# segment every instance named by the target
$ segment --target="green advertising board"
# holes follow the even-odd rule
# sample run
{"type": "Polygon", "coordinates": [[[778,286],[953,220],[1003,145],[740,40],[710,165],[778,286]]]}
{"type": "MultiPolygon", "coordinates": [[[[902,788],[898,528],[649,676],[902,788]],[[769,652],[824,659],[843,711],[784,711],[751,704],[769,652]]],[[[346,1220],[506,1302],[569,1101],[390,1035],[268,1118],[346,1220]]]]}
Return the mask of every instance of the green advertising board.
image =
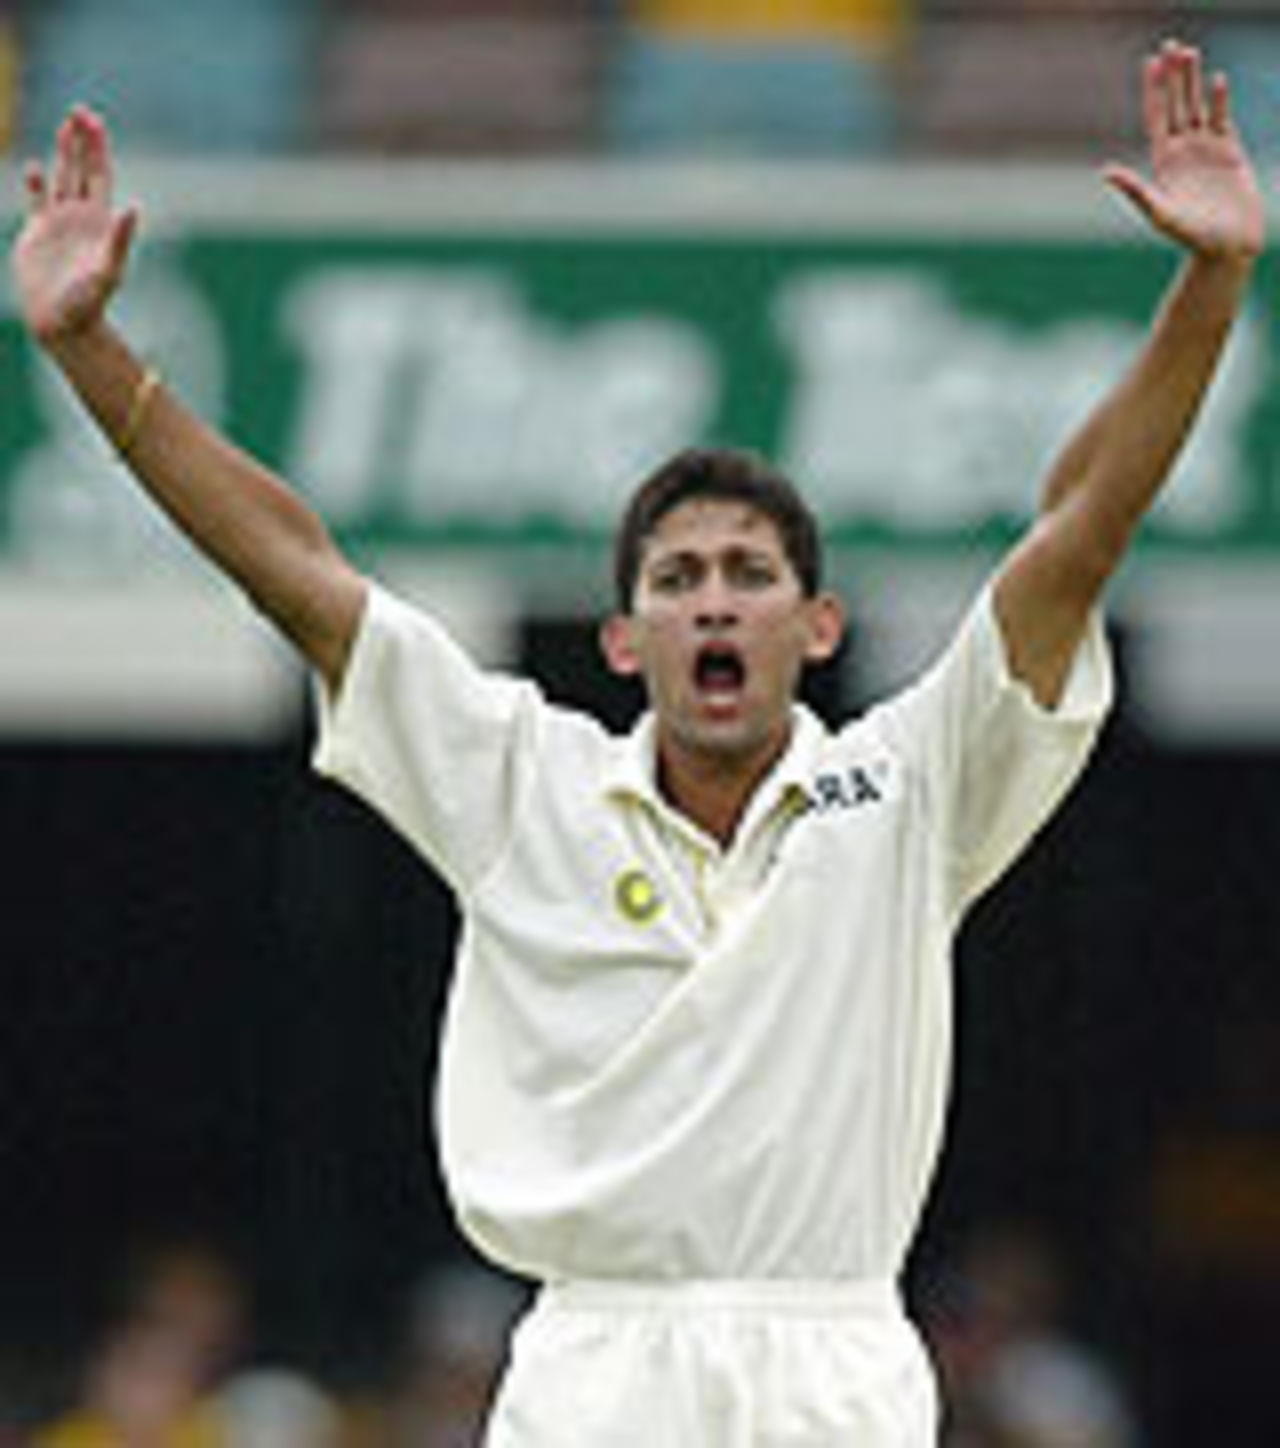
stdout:
{"type": "MultiPolygon", "coordinates": [[[[838,546],[935,552],[998,543],[1027,516],[1049,457],[1133,354],[1176,258],[1138,227],[1054,230],[983,214],[974,228],[906,219],[894,224],[733,224],[638,214],[625,224],[548,223],[454,213],[440,226],[428,205],[391,225],[344,207],[220,216],[207,196],[198,216],[174,211],[144,241],[117,313],[122,327],[201,412],[291,479],[353,548],[496,549],[513,567],[599,542],[636,477],[688,442],[733,441],[768,452],[803,483],[838,546]]],[[[10,308],[0,316],[0,554],[11,563],[104,567],[153,555],[161,530],[114,477],[118,466],[25,340],[10,308]]],[[[1144,536],[1144,547],[1223,554],[1280,549],[1276,479],[1280,393],[1275,384],[1267,266],[1181,471],[1144,536]]],[[[753,209],[768,218],[767,193],[753,209]]]]}

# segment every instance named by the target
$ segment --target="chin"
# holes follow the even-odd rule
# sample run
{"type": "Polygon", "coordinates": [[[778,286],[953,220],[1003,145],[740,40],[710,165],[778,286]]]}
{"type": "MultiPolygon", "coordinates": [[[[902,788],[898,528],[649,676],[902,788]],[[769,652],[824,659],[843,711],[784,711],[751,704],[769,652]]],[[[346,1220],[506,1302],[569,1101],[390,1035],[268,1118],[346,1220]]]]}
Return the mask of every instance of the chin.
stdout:
{"type": "Polygon", "coordinates": [[[753,762],[778,748],[781,734],[774,730],[763,730],[741,719],[700,722],[687,736],[689,745],[698,752],[721,763],[728,764],[753,762]]]}

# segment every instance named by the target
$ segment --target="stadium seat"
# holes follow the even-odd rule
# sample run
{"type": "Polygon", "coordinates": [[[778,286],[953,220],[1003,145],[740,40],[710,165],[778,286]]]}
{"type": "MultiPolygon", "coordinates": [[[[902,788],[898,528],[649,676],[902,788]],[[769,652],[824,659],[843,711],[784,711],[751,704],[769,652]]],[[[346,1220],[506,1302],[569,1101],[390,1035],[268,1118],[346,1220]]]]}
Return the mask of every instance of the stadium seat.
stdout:
{"type": "Polygon", "coordinates": [[[884,54],[896,43],[906,26],[909,0],[633,0],[630,10],[634,25],[645,32],[700,38],[846,42],[884,54]]]}
{"type": "Polygon", "coordinates": [[[314,127],[319,143],[335,148],[394,152],[505,153],[576,151],[592,143],[599,72],[599,29],[589,18],[531,9],[529,13],[487,13],[479,6],[473,12],[457,15],[357,12],[336,19],[328,30],[321,54],[314,127]]]}
{"type": "Polygon", "coordinates": [[[892,71],[904,24],[904,0],[633,0],[616,51],[606,132],[615,149],[631,152],[736,152],[767,155],[876,153],[887,149],[893,141],[895,100],[892,71]]]}
{"type": "Polygon", "coordinates": [[[63,0],[34,10],[25,81],[24,135],[42,144],[69,103],[82,99],[108,112],[122,145],[157,151],[277,151],[295,145],[314,7],[301,0],[221,0],[207,4],[176,4],[169,0],[113,0],[109,5],[87,0],[63,0]]]}
{"type": "Polygon", "coordinates": [[[634,30],[620,41],[611,83],[606,128],[610,145],[624,152],[731,152],[780,155],[874,153],[888,148],[893,137],[893,90],[884,69],[852,47],[819,41],[691,38],[634,30]]]}
{"type": "Polygon", "coordinates": [[[1141,58],[1151,41],[1151,29],[1138,11],[1106,15],[1047,10],[1002,16],[950,13],[921,18],[903,78],[901,133],[904,149],[925,154],[1015,154],[1034,157],[1108,153],[1118,147],[1130,147],[1139,131],[1137,79],[1141,58]]]}
{"type": "Polygon", "coordinates": [[[1274,23],[1268,25],[1255,22],[1235,24],[1220,22],[1212,29],[1207,48],[1212,63],[1226,73],[1231,81],[1234,112],[1241,132],[1255,153],[1272,157],[1280,155],[1280,28],[1274,23]]]}

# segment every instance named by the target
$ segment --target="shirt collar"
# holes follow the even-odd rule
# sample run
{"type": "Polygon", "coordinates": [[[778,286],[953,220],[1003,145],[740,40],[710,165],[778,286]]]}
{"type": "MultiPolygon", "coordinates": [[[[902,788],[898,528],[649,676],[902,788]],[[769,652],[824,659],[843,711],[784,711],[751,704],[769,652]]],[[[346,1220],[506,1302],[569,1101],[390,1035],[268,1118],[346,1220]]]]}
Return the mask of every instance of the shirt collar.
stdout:
{"type": "MultiPolygon", "coordinates": [[[[787,796],[808,800],[807,782],[816,770],[820,746],[826,732],[824,725],[806,705],[793,704],[791,737],[783,754],[760,786],[748,809],[749,814],[758,815],[761,808],[771,810],[787,796]]],[[[657,782],[656,755],[656,721],[652,711],[646,711],[628,734],[618,739],[614,756],[602,778],[602,791],[608,797],[629,799],[663,811],[672,807],[661,795],[657,782]]]]}

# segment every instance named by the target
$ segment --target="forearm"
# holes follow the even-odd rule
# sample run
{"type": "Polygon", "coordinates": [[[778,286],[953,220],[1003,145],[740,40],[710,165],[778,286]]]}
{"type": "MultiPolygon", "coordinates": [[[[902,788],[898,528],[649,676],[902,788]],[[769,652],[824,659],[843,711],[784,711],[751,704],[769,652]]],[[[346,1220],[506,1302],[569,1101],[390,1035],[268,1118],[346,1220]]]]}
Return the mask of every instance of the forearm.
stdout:
{"type": "Polygon", "coordinates": [[[318,515],[279,479],[203,422],[162,385],[148,397],[141,417],[135,410],[145,369],[120,336],[104,322],[70,338],[46,344],[49,354],[112,443],[119,446],[127,427],[131,430],[125,462],[148,494],[211,561],[246,590],[253,600],[326,674],[339,674],[362,591],[354,573],[346,566],[318,515]]]}
{"type": "Polygon", "coordinates": [[[1117,567],[1134,532],[1167,477],[1194,422],[1243,299],[1251,267],[1247,259],[1209,260],[1193,255],[1187,258],[1167,293],[1140,354],[1060,454],[1046,481],[1038,520],[1007,559],[996,581],[996,605],[1013,670],[1046,706],[1057,702],[1089,611],[1117,567]]]}
{"type": "Polygon", "coordinates": [[[1192,254],[1185,261],[1165,297],[1140,355],[1060,454],[1045,483],[1040,510],[1043,515],[1070,514],[1074,544],[1082,560],[1106,574],[1116,564],[1137,525],[1163,485],[1195,421],[1244,298],[1253,265],[1248,257],[1203,258],[1192,254]]]}
{"type": "Polygon", "coordinates": [[[1141,520],[1161,489],[1196,419],[1243,301],[1254,262],[1265,244],[1265,209],[1256,176],[1231,119],[1228,82],[1221,74],[1205,79],[1199,51],[1170,39],[1149,55],[1143,66],[1142,107],[1150,161],[1149,175],[1113,162],[1104,168],[1105,180],[1137,207],[1154,230],[1183,247],[1185,259],[1133,364],[1063,450],[1047,477],[1037,520],[1003,563],[994,586],[996,607],[1013,672],[1047,705],[1057,702],[1088,616],[1141,520]]]}

